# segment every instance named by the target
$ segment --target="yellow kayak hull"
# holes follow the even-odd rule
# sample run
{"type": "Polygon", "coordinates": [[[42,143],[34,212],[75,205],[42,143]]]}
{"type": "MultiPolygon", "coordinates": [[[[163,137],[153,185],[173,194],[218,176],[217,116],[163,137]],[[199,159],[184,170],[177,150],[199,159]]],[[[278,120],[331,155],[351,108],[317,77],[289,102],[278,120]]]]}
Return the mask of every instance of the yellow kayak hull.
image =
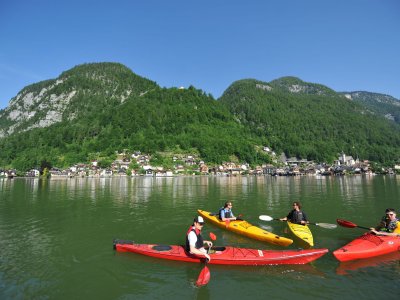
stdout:
{"type": "Polygon", "coordinates": [[[214,215],[213,213],[202,210],[198,210],[199,215],[206,219],[205,220],[210,222],[222,228],[236,233],[250,238],[280,246],[288,246],[293,243],[293,240],[283,237],[276,235],[261,228],[251,224],[244,220],[239,220],[231,221],[227,223],[220,220],[218,216],[214,215]]]}
{"type": "Polygon", "coordinates": [[[292,223],[288,221],[287,224],[290,231],[290,232],[300,240],[300,242],[304,244],[306,248],[308,248],[314,246],[313,237],[308,225],[304,225],[292,223]]]}

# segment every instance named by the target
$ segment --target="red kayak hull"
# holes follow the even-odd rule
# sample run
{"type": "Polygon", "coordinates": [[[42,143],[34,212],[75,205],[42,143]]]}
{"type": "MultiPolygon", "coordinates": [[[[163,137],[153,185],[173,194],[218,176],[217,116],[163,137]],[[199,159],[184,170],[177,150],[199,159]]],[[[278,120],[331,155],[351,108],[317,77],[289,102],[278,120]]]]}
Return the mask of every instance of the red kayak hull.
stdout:
{"type": "MultiPolygon", "coordinates": [[[[208,264],[229,265],[269,265],[292,264],[306,264],[315,260],[327,253],[328,249],[289,250],[262,250],[245,248],[227,247],[213,247],[215,252],[210,253],[211,260],[208,264]]],[[[138,244],[127,241],[114,241],[114,248],[120,252],[130,252],[158,258],[172,260],[197,263],[204,261],[204,257],[197,257],[186,252],[183,246],[177,245],[138,244]]]]}
{"type": "Polygon", "coordinates": [[[338,260],[343,262],[352,260],[369,258],[372,257],[388,254],[393,252],[400,251],[400,237],[388,236],[380,236],[370,233],[366,233],[361,236],[357,238],[341,248],[334,251],[333,254],[338,260]]]}

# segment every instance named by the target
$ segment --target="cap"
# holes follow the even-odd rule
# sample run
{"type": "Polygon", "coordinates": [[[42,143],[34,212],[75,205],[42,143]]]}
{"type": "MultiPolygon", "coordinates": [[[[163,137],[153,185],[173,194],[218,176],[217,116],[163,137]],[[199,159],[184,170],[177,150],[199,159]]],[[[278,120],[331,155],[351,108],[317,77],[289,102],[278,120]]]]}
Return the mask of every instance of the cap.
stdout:
{"type": "Polygon", "coordinates": [[[204,221],[203,217],[199,216],[198,216],[194,218],[194,222],[199,223],[204,223],[204,221]]]}

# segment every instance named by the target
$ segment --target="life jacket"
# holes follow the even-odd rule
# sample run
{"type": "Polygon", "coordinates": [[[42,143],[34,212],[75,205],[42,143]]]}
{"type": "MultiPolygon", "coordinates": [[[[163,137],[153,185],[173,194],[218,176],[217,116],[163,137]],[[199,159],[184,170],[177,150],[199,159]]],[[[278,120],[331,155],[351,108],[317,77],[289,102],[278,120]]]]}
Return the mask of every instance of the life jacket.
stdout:
{"type": "Polygon", "coordinates": [[[399,220],[396,218],[395,220],[391,221],[388,223],[386,223],[385,227],[380,230],[381,231],[389,232],[390,233],[394,232],[397,227],[399,220]]]}
{"type": "MultiPolygon", "coordinates": [[[[225,211],[224,216],[226,218],[231,218],[232,216],[232,212],[230,209],[229,211],[225,211]]],[[[219,211],[219,219],[222,220],[222,213],[225,209],[223,206],[219,211]]]]}
{"type": "Polygon", "coordinates": [[[189,252],[190,252],[190,246],[188,236],[191,231],[192,231],[196,234],[197,238],[197,240],[195,246],[196,249],[199,249],[204,246],[204,241],[202,236],[200,230],[196,229],[195,226],[190,226],[187,232],[186,237],[186,251],[189,252]]]}
{"type": "Polygon", "coordinates": [[[300,211],[293,210],[292,213],[290,221],[293,223],[300,224],[301,222],[301,221],[305,220],[303,214],[303,213],[304,212],[300,211]]]}

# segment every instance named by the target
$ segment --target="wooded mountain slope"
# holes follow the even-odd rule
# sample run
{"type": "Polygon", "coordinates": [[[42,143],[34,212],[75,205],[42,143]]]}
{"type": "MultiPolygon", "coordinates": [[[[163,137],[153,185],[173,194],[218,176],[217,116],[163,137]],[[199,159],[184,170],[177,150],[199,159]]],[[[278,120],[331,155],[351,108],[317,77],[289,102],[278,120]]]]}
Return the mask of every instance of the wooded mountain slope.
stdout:
{"type": "Polygon", "coordinates": [[[45,81],[26,87],[13,99],[5,110],[0,111],[0,166],[24,170],[39,166],[43,160],[60,167],[115,155],[115,151],[140,151],[149,153],[164,152],[177,153],[182,152],[196,154],[209,163],[220,163],[224,161],[247,162],[254,165],[272,160],[261,148],[268,145],[278,154],[283,151],[288,156],[331,162],[343,151],[356,157],[387,163],[395,161],[400,157],[400,130],[398,124],[372,113],[363,105],[354,102],[326,87],[318,84],[306,83],[294,77],[286,77],[267,83],[254,80],[241,80],[232,84],[219,100],[192,86],[186,89],[162,88],[152,81],[137,75],[123,65],[114,63],[97,63],[80,65],[61,74],[57,79],[45,81]]]}
{"type": "Polygon", "coordinates": [[[383,162],[399,159],[400,135],[400,126],[374,113],[359,103],[352,101],[328,88],[317,84],[306,83],[297,78],[286,77],[267,83],[251,79],[236,81],[225,91],[220,100],[242,124],[249,127],[252,133],[268,139],[270,146],[278,151],[284,151],[286,155],[314,159],[318,161],[333,161],[342,150],[347,154],[364,159],[383,162]]]}

